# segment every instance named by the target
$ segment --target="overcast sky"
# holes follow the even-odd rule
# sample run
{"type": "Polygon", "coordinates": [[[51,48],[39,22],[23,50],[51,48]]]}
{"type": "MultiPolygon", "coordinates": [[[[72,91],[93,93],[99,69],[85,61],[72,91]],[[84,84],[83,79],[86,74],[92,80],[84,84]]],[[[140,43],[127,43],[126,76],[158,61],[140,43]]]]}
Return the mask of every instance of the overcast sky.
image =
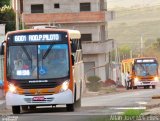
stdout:
{"type": "Polygon", "coordinates": [[[160,5],[160,0],[107,0],[108,4],[108,8],[111,9],[117,7],[128,7],[126,8],[130,7],[134,7],[136,6],[140,7],[147,6],[151,6],[160,5]]]}

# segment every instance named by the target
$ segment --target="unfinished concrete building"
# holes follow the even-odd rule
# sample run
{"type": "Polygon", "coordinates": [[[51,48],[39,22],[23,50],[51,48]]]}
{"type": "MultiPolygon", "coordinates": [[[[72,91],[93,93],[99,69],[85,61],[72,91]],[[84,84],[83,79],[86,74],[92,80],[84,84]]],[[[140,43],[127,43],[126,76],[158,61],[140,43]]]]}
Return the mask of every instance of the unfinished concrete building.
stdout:
{"type": "Polygon", "coordinates": [[[81,34],[82,34],[81,39],[82,43],[83,55],[85,74],[86,77],[93,75],[99,76],[103,82],[109,78],[109,72],[110,52],[114,49],[114,45],[113,41],[109,40],[108,39],[107,32],[108,34],[107,25],[107,0],[18,0],[18,4],[17,5],[16,0],[12,0],[12,4],[15,10],[16,10],[16,5],[20,16],[19,19],[23,26],[28,27],[30,27],[38,25],[55,25],[61,27],[59,28],[74,29],[80,30],[81,34]]]}

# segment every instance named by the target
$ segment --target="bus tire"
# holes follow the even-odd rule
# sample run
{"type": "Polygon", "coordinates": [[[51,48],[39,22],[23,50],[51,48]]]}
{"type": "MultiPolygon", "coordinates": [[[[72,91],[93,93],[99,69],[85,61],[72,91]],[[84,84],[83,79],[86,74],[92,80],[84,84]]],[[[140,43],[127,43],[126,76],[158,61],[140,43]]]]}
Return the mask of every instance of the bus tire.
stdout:
{"type": "Polygon", "coordinates": [[[20,107],[22,108],[22,111],[28,111],[29,107],[30,106],[25,105],[20,107]]]}
{"type": "Polygon", "coordinates": [[[157,87],[154,85],[152,85],[152,89],[155,89],[157,87]]]}
{"type": "Polygon", "coordinates": [[[75,107],[74,104],[75,103],[71,104],[67,104],[66,107],[67,111],[72,112],[73,112],[75,107]]]}
{"type": "Polygon", "coordinates": [[[133,86],[133,89],[137,89],[137,86],[133,86]]]}
{"type": "Polygon", "coordinates": [[[20,114],[20,106],[12,106],[12,110],[13,114],[20,114]]]}

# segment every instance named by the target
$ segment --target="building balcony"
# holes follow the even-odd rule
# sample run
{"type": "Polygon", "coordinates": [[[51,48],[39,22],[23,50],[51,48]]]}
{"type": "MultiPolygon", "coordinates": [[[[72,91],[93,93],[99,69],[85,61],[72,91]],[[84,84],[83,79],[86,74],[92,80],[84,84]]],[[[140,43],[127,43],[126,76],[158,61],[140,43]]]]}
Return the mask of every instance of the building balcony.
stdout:
{"type": "Polygon", "coordinates": [[[112,40],[109,40],[105,41],[97,41],[93,42],[95,41],[89,42],[82,42],[82,46],[83,54],[102,54],[107,53],[113,50],[114,48],[114,41],[112,40]]]}
{"type": "Polygon", "coordinates": [[[96,12],[87,12],[71,13],[34,13],[30,14],[24,13],[22,15],[22,20],[24,24],[25,22],[25,25],[31,25],[46,24],[53,23],[57,24],[61,24],[78,23],[102,23],[106,22],[107,18],[106,20],[106,11],[100,11],[96,12]]]}

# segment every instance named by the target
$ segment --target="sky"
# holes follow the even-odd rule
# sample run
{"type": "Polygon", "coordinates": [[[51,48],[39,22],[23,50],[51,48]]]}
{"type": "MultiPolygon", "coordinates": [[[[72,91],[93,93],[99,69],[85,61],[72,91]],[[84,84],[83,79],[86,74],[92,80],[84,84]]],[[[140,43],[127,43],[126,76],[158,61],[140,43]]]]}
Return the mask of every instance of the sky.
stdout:
{"type": "Polygon", "coordinates": [[[123,7],[127,8],[134,7],[138,7],[151,6],[160,5],[160,0],[107,0],[108,4],[108,9],[113,9],[119,7],[123,7]]]}

